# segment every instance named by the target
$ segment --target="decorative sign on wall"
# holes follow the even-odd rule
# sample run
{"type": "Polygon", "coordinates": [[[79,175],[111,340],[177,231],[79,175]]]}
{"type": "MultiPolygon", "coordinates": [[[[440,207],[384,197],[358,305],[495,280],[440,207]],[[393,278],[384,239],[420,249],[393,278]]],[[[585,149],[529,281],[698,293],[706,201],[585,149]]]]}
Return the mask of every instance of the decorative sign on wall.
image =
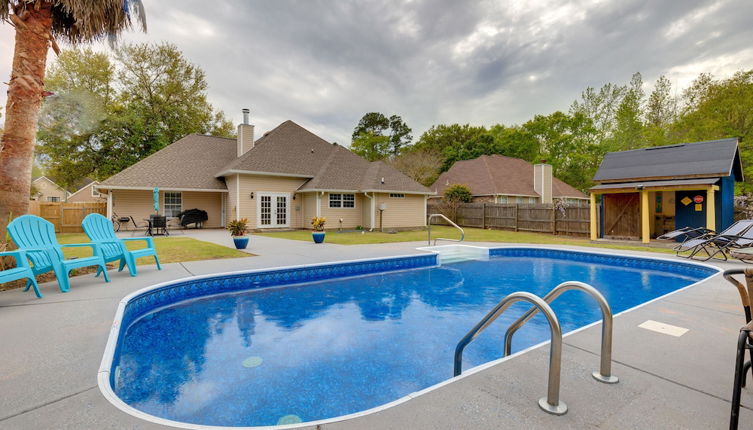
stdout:
{"type": "Polygon", "coordinates": [[[695,204],[695,211],[703,211],[703,205],[701,204],[695,204]]]}
{"type": "Polygon", "coordinates": [[[695,196],[694,196],[693,200],[696,204],[700,204],[703,203],[704,199],[705,198],[701,195],[697,195],[695,196]]]}
{"type": "Polygon", "coordinates": [[[685,196],[680,202],[685,206],[687,206],[693,202],[689,197],[685,196]]]}

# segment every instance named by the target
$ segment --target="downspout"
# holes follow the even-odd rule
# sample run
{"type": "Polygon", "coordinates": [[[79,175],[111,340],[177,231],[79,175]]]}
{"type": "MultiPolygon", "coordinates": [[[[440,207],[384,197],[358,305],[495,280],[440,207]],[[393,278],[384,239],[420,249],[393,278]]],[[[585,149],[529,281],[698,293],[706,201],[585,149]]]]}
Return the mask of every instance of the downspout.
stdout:
{"type": "Polygon", "coordinates": [[[323,196],[324,192],[320,192],[316,194],[316,217],[321,217],[321,196],[323,196]]]}
{"type": "Polygon", "coordinates": [[[371,210],[370,215],[370,228],[369,230],[370,232],[374,230],[374,226],[375,224],[374,220],[375,216],[375,196],[373,192],[372,191],[372,196],[369,196],[367,192],[364,192],[364,195],[370,199],[370,206],[371,210]]]}

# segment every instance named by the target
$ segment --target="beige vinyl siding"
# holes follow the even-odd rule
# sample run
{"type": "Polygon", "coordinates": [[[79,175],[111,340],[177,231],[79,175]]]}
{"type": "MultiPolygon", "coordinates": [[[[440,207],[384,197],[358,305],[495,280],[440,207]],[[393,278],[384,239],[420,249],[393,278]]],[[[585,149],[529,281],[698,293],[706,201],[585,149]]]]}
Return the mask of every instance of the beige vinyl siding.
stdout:
{"type": "MultiPolygon", "coordinates": [[[[145,219],[154,213],[152,191],[144,190],[113,190],[112,195],[113,201],[112,206],[113,212],[122,217],[126,216],[131,216],[139,224],[143,224],[145,219]]],[[[204,223],[204,227],[209,228],[221,227],[221,193],[211,192],[182,192],[182,210],[196,208],[207,211],[208,217],[208,221],[204,223]]],[[[160,191],[160,213],[164,213],[164,191],[160,191]]],[[[133,224],[128,224],[127,229],[133,229],[133,224]]]]}
{"type": "Polygon", "coordinates": [[[329,208],[329,193],[325,193],[322,197],[321,202],[321,215],[327,219],[326,228],[331,229],[344,228],[351,229],[362,224],[362,218],[363,194],[355,193],[335,193],[338,194],[355,194],[355,208],[329,208]],[[341,226],[339,221],[341,218],[343,221],[341,226]]]}
{"type": "Polygon", "coordinates": [[[376,194],[377,198],[375,214],[376,217],[375,228],[379,228],[379,205],[385,203],[387,207],[383,214],[383,228],[401,228],[425,226],[425,201],[423,195],[415,195],[405,194],[405,198],[390,198],[388,194],[376,194]]]}
{"type": "Polygon", "coordinates": [[[239,205],[242,218],[248,218],[250,228],[258,228],[257,219],[257,205],[259,201],[258,195],[263,192],[282,193],[289,193],[290,228],[295,228],[301,225],[301,210],[295,211],[296,205],[300,206],[298,199],[301,197],[296,196],[296,200],[292,200],[293,195],[300,186],[308,180],[304,178],[295,178],[257,175],[240,175],[240,196],[239,205]],[[255,194],[253,199],[249,196],[252,192],[255,194]]]}
{"type": "Polygon", "coordinates": [[[68,202],[102,202],[106,201],[106,194],[101,194],[97,197],[92,196],[92,190],[96,183],[92,182],[73,194],[68,197],[68,202]]]}
{"type": "Polygon", "coordinates": [[[230,175],[225,178],[226,185],[228,189],[228,193],[226,199],[226,222],[230,223],[229,222],[236,219],[237,193],[236,185],[237,185],[236,175],[230,175]]]}
{"type": "Polygon", "coordinates": [[[217,228],[222,227],[221,216],[222,193],[208,192],[182,192],[182,210],[184,210],[196,208],[207,212],[208,220],[203,224],[205,228],[217,228]]]}
{"type": "Polygon", "coordinates": [[[39,194],[37,200],[41,202],[49,202],[48,197],[57,197],[59,202],[65,202],[68,196],[67,192],[59,186],[44,176],[34,181],[33,184],[39,194]]]}
{"type": "Polygon", "coordinates": [[[303,208],[302,221],[299,227],[306,229],[312,228],[310,222],[312,218],[316,216],[316,192],[311,192],[309,193],[305,193],[301,195],[303,200],[303,208]]]}

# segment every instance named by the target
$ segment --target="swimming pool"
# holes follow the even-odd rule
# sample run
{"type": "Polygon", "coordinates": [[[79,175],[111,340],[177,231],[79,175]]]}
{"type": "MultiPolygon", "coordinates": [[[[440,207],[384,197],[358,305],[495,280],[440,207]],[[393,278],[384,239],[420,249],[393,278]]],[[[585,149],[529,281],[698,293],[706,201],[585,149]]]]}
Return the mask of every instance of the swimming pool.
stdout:
{"type": "MultiPolygon", "coordinates": [[[[176,281],[134,293],[122,301],[100,371],[100,386],[107,397],[122,409],[172,421],[217,426],[258,426],[316,421],[356,413],[394,401],[452,377],[454,345],[500,300],[512,291],[527,291],[542,296],[562,281],[576,280],[591,284],[605,296],[615,314],[697,282],[718,272],[708,266],[671,261],[580,252],[525,248],[491,248],[487,261],[472,260],[437,266],[435,255],[416,256],[209,276],[176,281]]],[[[518,303],[465,350],[464,370],[501,357],[504,329],[529,307],[518,303]]],[[[600,311],[590,297],[582,294],[565,294],[552,305],[565,333],[601,319],[600,311]]],[[[515,335],[513,353],[549,339],[549,327],[540,314],[515,335]]]]}

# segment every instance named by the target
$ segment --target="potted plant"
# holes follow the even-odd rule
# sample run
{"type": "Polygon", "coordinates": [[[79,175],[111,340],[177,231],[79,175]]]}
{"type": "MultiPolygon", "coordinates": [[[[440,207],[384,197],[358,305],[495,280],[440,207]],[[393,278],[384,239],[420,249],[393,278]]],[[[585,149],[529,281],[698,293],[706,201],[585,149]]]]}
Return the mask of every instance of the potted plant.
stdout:
{"type": "Polygon", "coordinates": [[[229,230],[234,242],[236,249],[246,249],[250,238],[246,236],[247,226],[248,220],[245,218],[234,220],[228,223],[227,228],[229,230]]]}
{"type": "Polygon", "coordinates": [[[311,223],[313,227],[314,231],[312,232],[312,236],[315,243],[320,243],[324,242],[325,237],[324,226],[326,222],[326,218],[322,217],[313,217],[311,223]]]}

